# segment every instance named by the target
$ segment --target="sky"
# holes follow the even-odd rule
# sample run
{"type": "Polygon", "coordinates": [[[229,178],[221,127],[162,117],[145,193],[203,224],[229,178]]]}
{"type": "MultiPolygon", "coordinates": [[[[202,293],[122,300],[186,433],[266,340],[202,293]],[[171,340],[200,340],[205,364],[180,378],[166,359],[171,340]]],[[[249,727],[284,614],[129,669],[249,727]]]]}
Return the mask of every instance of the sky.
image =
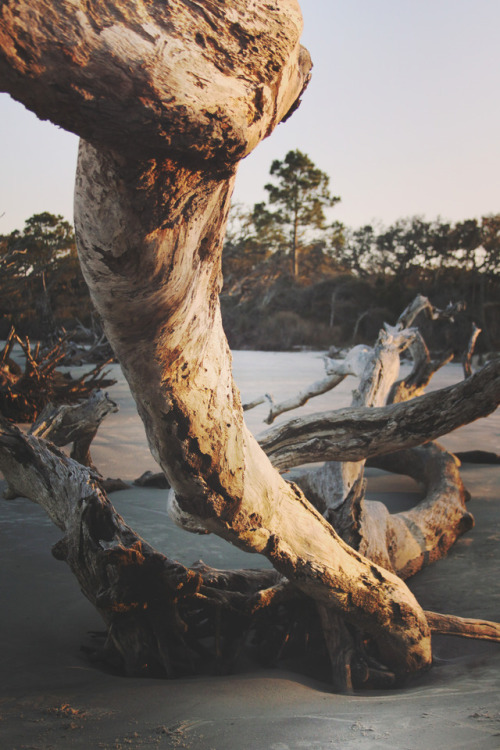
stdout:
{"type": "MultiPolygon", "coordinates": [[[[267,198],[263,185],[268,182],[271,161],[283,158],[290,149],[301,149],[330,177],[331,192],[342,199],[330,216],[354,228],[369,223],[389,224],[399,218],[416,215],[455,221],[500,212],[500,0],[301,0],[304,23],[303,44],[309,49],[314,63],[313,76],[299,110],[241,163],[233,199],[248,206],[267,198]]],[[[0,235],[22,227],[26,218],[44,210],[72,219],[73,188],[78,138],[38,119],[5,94],[0,94],[0,235]]]]}

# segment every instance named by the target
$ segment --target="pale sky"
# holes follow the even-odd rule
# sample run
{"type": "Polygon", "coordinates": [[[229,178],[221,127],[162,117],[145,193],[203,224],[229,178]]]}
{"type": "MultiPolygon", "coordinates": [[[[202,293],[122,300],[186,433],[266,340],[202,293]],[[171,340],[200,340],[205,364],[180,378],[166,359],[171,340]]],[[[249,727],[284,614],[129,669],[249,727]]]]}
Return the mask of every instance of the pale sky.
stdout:
{"type": "MultiPolygon", "coordinates": [[[[296,147],[308,154],[318,167],[330,175],[332,192],[343,199],[330,215],[352,227],[379,220],[385,225],[401,217],[416,215],[458,220],[500,212],[500,0],[301,0],[305,25],[303,41],[314,59],[313,77],[299,110],[267,139],[241,165],[234,199],[250,206],[267,196],[262,186],[268,181],[270,163],[296,147]]],[[[0,234],[22,227],[26,218],[40,211],[59,213],[71,221],[77,138],[41,121],[3,93],[0,97],[0,234]]]]}

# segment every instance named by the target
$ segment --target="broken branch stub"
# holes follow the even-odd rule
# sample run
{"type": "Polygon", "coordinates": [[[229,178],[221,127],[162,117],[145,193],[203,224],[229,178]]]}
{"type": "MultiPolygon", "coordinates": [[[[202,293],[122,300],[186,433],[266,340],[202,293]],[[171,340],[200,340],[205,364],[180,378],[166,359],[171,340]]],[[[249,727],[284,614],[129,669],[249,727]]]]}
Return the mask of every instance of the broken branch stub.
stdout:
{"type": "Polygon", "coordinates": [[[103,420],[111,413],[115,413],[119,410],[117,404],[101,391],[95,391],[84,401],[77,404],[56,406],[48,403],[30,429],[30,434],[50,441],[60,447],[73,443],[71,457],[83,465],[94,469],[90,453],[90,446],[103,420]]]}

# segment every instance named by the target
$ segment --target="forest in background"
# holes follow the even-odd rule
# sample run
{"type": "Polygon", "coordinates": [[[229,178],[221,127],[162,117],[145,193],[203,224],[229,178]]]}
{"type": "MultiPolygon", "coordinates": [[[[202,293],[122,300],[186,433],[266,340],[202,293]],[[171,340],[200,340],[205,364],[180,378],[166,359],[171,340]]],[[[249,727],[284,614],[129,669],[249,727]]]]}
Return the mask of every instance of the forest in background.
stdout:
{"type": "MultiPolygon", "coordinates": [[[[328,176],[314,165],[306,155],[296,149],[271,165],[266,201],[249,208],[236,204],[231,210],[222,258],[224,284],[220,295],[224,328],[232,349],[287,350],[304,347],[325,348],[373,342],[383,322],[394,323],[400,312],[418,292],[428,297],[435,306],[443,308],[450,302],[465,301],[465,309],[457,315],[455,327],[436,325],[426,333],[432,348],[452,348],[456,353],[463,351],[473,323],[482,329],[477,345],[477,351],[500,351],[500,213],[453,223],[439,218],[431,221],[418,216],[400,219],[390,226],[368,225],[352,230],[331,217],[340,198],[330,194],[328,176]]],[[[100,330],[78,262],[73,229],[62,217],[45,212],[28,218],[23,229],[0,236],[0,338],[6,338],[13,325],[21,335],[43,340],[54,340],[61,331],[100,330]]]]}

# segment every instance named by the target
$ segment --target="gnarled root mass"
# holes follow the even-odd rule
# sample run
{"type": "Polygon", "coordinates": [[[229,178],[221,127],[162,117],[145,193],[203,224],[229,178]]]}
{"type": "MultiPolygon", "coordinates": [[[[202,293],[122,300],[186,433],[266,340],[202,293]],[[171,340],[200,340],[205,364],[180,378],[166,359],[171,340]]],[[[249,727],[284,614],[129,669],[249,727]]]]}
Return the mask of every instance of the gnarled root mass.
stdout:
{"type": "MultiPolygon", "coordinates": [[[[91,658],[111,663],[129,675],[156,674],[170,677],[207,670],[222,672],[230,671],[239,658],[249,653],[268,664],[298,656],[338,690],[365,686],[382,687],[396,684],[407,676],[387,668],[376,638],[353,621],[346,621],[328,604],[318,604],[280,576],[275,569],[220,571],[198,562],[187,568],[156,551],[133,531],[113,508],[92,471],[64,455],[53,445],[33,436],[26,435],[4,421],[0,433],[0,468],[17,493],[38,502],[64,534],[53,550],[54,556],[69,565],[85,595],[98,610],[106,626],[105,640],[88,651],[91,658]],[[324,670],[330,658],[330,673],[324,670]]],[[[430,631],[499,641],[500,625],[425,612],[430,631]]]]}
{"type": "Polygon", "coordinates": [[[112,386],[116,381],[107,377],[107,373],[103,370],[109,362],[101,363],[88,372],[75,379],[68,373],[64,373],[57,369],[65,356],[64,341],[59,341],[48,351],[42,352],[38,343],[33,350],[28,338],[21,339],[13,328],[0,355],[0,415],[15,422],[31,423],[36,420],[43,408],[50,404],[72,404],[89,396],[96,390],[112,386]],[[24,368],[18,365],[11,356],[15,343],[21,348],[25,359],[24,368]]]}

